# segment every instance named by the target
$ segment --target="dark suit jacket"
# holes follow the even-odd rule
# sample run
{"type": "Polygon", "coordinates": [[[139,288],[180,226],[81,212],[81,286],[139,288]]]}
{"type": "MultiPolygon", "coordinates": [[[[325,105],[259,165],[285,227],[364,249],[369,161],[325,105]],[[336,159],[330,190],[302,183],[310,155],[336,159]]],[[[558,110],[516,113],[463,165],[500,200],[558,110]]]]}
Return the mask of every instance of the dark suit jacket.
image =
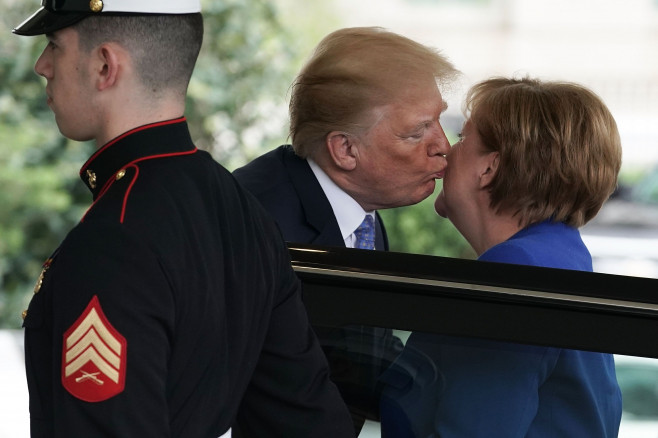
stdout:
{"type": "MultiPolygon", "coordinates": [[[[236,179],[259,200],[274,217],[288,242],[345,247],[344,240],[330,203],[306,160],[297,156],[290,145],[285,145],[267,153],[234,172],[236,179]]],[[[379,411],[379,376],[397,356],[403,347],[400,340],[392,334],[392,330],[383,328],[356,326],[340,327],[322,327],[314,326],[330,364],[332,380],[336,383],[349,407],[358,434],[366,418],[378,419],[379,411]]],[[[377,213],[375,247],[379,250],[388,250],[388,240],[380,217],[377,213]]]]}
{"type": "MultiPolygon", "coordinates": [[[[344,241],[332,208],[320,185],[306,160],[297,156],[290,145],[284,145],[257,158],[245,166],[234,171],[234,175],[241,185],[255,195],[265,207],[274,217],[282,231],[286,241],[296,243],[305,243],[344,247],[344,241]]],[[[377,213],[376,230],[376,250],[388,250],[388,239],[380,217],[377,213]]]]}

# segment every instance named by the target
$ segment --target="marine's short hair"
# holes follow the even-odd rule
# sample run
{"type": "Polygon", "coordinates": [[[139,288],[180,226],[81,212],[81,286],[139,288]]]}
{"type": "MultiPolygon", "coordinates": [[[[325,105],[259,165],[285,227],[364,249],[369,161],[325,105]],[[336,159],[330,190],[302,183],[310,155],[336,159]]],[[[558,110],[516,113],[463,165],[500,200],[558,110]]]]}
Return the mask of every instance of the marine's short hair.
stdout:
{"type": "Polygon", "coordinates": [[[513,212],[523,226],[549,219],[563,222],[578,228],[593,218],[615,189],[622,158],[621,142],[615,120],[603,101],[593,92],[578,84],[562,82],[545,82],[535,79],[493,78],[476,84],[468,91],[466,102],[466,109],[486,148],[500,153],[500,159],[497,172],[488,189],[491,196],[491,206],[499,211],[513,212]]]}
{"type": "Polygon", "coordinates": [[[338,30],[328,35],[319,43],[311,57],[293,82],[289,107],[290,119],[290,137],[296,153],[303,157],[311,157],[323,143],[327,134],[333,131],[344,131],[350,133],[369,127],[365,125],[370,109],[390,103],[415,84],[432,79],[440,85],[450,83],[459,73],[448,60],[436,50],[425,46],[410,39],[378,27],[356,27],[338,30]]]}
{"type": "Polygon", "coordinates": [[[189,83],[203,40],[203,20],[200,13],[191,14],[114,15],[106,14],[87,17],[72,26],[79,34],[80,49],[88,52],[104,42],[117,42],[131,53],[138,73],[144,86],[155,93],[165,90],[176,90],[184,95],[189,83]]]}

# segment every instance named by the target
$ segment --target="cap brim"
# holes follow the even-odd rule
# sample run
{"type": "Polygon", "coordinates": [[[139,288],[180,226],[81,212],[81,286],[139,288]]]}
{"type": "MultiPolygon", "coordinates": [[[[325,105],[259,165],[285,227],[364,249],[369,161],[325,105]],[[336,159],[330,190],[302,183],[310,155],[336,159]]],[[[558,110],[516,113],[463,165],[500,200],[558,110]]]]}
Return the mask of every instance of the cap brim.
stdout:
{"type": "Polygon", "coordinates": [[[80,13],[53,13],[42,7],[38,11],[18,26],[12,30],[14,34],[25,36],[32,36],[55,32],[56,31],[72,25],[85,18],[88,14],[80,13]]]}

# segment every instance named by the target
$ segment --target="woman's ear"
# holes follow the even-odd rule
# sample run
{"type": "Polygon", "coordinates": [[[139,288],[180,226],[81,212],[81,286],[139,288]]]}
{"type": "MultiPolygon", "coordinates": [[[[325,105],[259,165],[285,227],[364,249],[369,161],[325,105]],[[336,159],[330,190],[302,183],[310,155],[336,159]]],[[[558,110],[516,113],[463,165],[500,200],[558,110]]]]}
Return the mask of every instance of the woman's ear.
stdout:
{"type": "Polygon", "coordinates": [[[338,131],[331,131],[326,138],[326,145],[330,156],[335,165],[344,170],[352,170],[357,166],[358,152],[354,137],[344,132],[338,131]]]}
{"type": "Polygon", "coordinates": [[[500,156],[499,152],[493,152],[486,153],[483,159],[483,169],[480,175],[480,187],[486,187],[490,184],[497,173],[498,168],[500,160],[500,156]]]}

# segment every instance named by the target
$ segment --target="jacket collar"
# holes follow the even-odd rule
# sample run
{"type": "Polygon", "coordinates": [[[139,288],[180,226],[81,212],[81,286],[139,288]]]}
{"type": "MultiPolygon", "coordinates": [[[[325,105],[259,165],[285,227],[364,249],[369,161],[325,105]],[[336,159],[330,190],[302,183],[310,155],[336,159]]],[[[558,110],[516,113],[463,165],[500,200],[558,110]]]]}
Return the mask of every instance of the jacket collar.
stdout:
{"type": "Polygon", "coordinates": [[[289,174],[296,176],[291,181],[302,205],[307,223],[316,230],[317,234],[314,240],[309,243],[321,245],[345,245],[330,203],[315,176],[307,160],[297,156],[291,146],[284,146],[284,157],[283,161],[289,174]]]}
{"type": "Polygon", "coordinates": [[[196,151],[189,132],[185,117],[149,124],[135,128],[115,138],[97,150],[82,167],[80,171],[80,177],[96,198],[110,179],[115,177],[129,164],[147,159],[188,153],[196,151]]]}

